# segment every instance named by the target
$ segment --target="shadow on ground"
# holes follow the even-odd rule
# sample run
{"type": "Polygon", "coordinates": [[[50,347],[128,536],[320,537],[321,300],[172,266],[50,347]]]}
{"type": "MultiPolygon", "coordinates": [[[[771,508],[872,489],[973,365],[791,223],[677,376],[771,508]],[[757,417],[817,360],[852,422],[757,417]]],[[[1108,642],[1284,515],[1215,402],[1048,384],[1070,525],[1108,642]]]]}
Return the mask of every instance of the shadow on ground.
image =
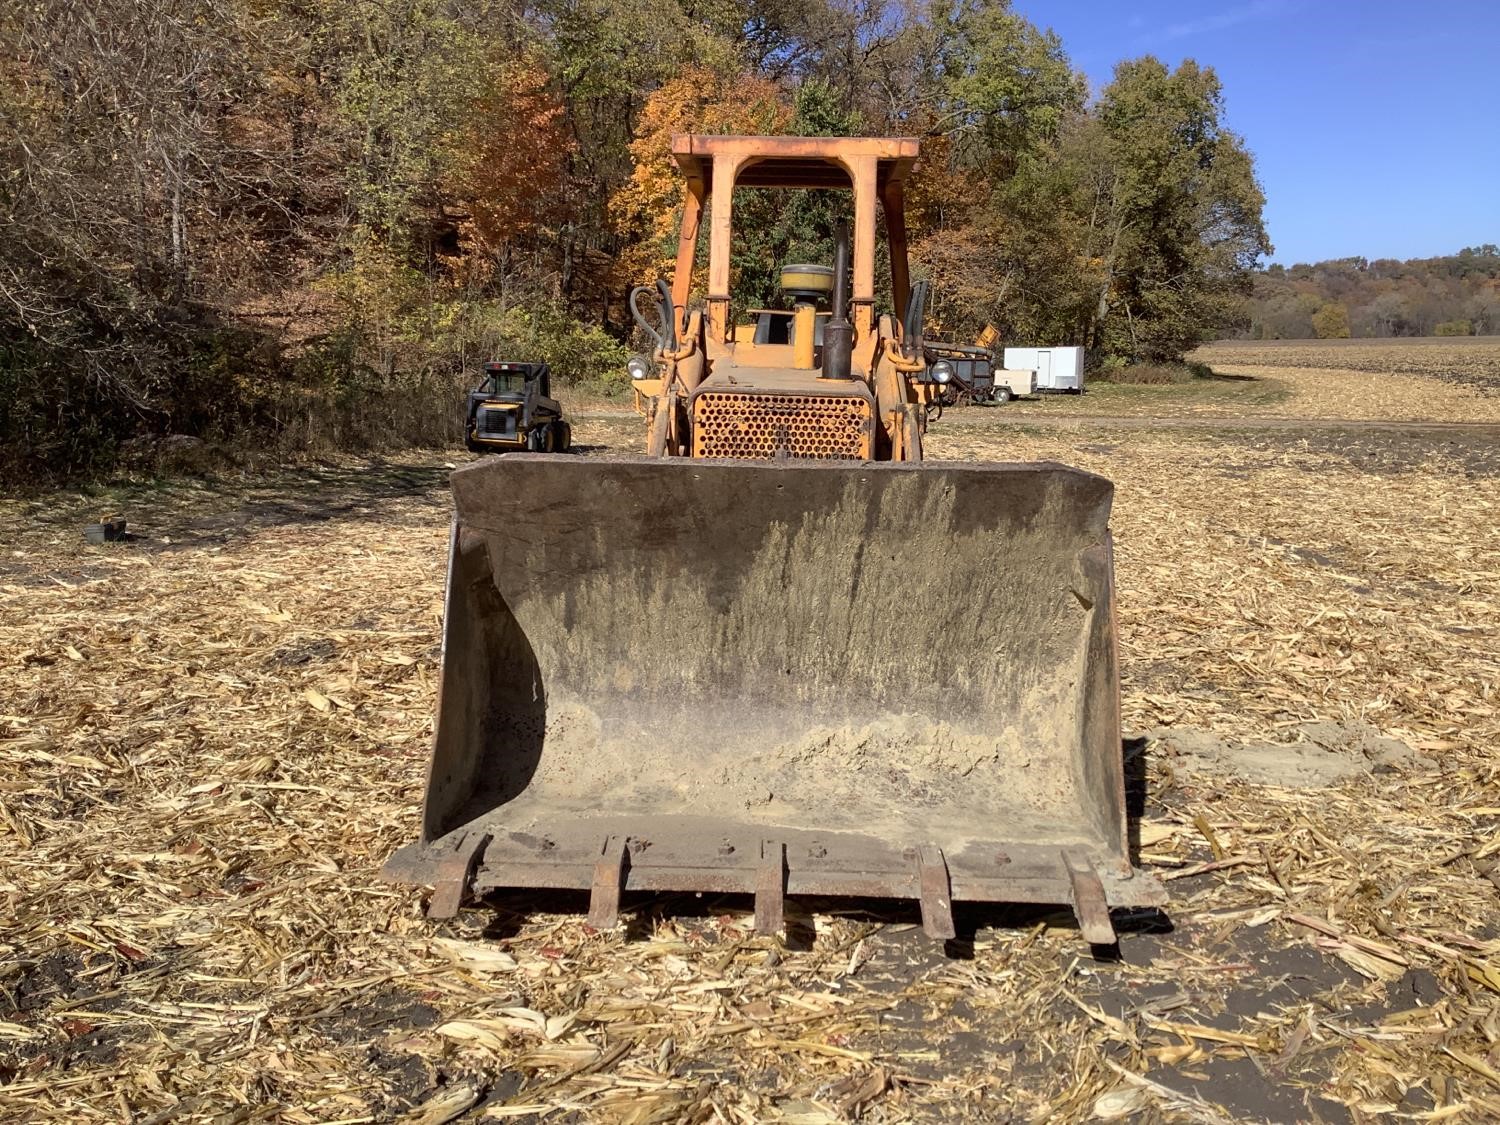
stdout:
{"type": "MultiPolygon", "coordinates": [[[[83,527],[107,512],[127,519],[127,538],[95,549],[105,551],[172,552],[233,543],[266,528],[355,520],[367,525],[407,520],[414,503],[419,509],[440,511],[449,507],[447,480],[453,465],[371,460],[354,464],[291,469],[241,482],[233,479],[203,480],[185,478],[112,484],[69,495],[14,501],[0,509],[0,537],[22,546],[67,544],[73,535],[82,546],[83,527]]],[[[25,568],[0,563],[0,572],[25,568]]]]}

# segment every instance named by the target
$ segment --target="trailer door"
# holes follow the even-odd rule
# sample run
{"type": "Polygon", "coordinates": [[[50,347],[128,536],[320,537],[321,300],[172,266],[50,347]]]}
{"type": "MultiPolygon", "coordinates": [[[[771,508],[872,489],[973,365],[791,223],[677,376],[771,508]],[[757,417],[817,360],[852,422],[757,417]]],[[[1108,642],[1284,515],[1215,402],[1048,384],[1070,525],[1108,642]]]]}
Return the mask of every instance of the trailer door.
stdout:
{"type": "Polygon", "coordinates": [[[1051,389],[1053,385],[1051,369],[1052,365],[1052,354],[1050,350],[1040,349],[1035,352],[1036,384],[1037,388],[1051,389]]]}

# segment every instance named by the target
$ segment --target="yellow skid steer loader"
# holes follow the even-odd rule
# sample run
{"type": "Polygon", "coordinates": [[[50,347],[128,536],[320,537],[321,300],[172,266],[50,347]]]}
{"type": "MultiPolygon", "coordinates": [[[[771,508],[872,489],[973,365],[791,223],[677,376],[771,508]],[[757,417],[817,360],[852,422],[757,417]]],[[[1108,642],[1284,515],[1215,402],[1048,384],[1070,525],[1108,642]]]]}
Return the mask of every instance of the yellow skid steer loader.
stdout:
{"type": "Polygon", "coordinates": [[[1089,942],[1113,942],[1110,906],[1162,904],[1162,886],[1130,864],[1120,730],[1108,480],[1058,464],[924,463],[925,408],[945,374],[921,341],[925,285],[908,286],[902,187],[918,151],[915,139],[679,136],[673,148],[688,187],[674,280],[635,291],[631,303],[657,344],[629,364],[648,433],[648,456],[605,460],[522,454],[457,470],[437,726],[419,839],[388,861],[389,878],[435,885],[429,915],[451,917],[468,896],[499,888],[574,888],[590,892],[590,924],[613,926],[623,891],[739,892],[754,896],[757,928],[781,929],[786,895],[914,898],[930,935],[952,937],[954,901],[1071,904],[1089,942]],[[781,279],[790,307],[733,313],[729,291],[734,188],[789,187],[853,190],[853,235],[840,231],[833,266],[789,265],[781,279]],[[895,308],[877,316],[874,279],[877,204],[884,210],[895,308]],[[705,209],[710,217],[708,293],[689,304],[695,249],[705,209]],[[962,585],[965,600],[924,596],[962,585]]]}

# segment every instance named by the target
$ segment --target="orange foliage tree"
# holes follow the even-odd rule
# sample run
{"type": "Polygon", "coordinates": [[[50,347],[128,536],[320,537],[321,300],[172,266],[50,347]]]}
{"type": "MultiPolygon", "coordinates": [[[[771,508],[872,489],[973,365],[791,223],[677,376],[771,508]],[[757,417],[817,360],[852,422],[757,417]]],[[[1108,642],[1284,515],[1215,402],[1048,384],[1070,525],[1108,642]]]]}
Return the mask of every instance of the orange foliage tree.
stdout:
{"type": "Polygon", "coordinates": [[[498,281],[503,295],[513,255],[554,233],[573,207],[566,170],[577,145],[568,128],[565,107],[545,66],[532,57],[523,58],[496,68],[460,131],[448,138],[449,153],[446,192],[460,210],[458,259],[449,263],[467,283],[498,281]]]}
{"type": "Polygon", "coordinates": [[[725,74],[701,67],[687,70],[652,93],[644,104],[630,148],[634,164],[632,176],[611,198],[609,211],[612,224],[624,247],[615,260],[614,282],[619,289],[669,274],[674,261],[683,201],[683,184],[671,154],[671,137],[677,133],[771,135],[786,133],[794,114],[780,87],[768,80],[745,74],[725,74]]]}

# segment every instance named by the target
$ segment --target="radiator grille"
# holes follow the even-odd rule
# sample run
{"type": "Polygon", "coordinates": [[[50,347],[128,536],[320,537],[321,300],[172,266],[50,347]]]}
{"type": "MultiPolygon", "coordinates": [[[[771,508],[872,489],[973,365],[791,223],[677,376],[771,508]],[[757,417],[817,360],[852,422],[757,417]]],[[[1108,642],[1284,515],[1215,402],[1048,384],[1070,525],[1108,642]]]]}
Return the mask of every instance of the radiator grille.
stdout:
{"type": "Polygon", "coordinates": [[[771,459],[784,449],[787,456],[804,459],[869,459],[872,431],[870,402],[859,396],[782,395],[715,392],[702,392],[694,399],[693,456],[702,458],[771,459]]]}
{"type": "Polygon", "coordinates": [[[476,428],[479,435],[486,437],[514,437],[516,432],[516,420],[520,411],[509,409],[482,408],[478,413],[476,428]]]}

